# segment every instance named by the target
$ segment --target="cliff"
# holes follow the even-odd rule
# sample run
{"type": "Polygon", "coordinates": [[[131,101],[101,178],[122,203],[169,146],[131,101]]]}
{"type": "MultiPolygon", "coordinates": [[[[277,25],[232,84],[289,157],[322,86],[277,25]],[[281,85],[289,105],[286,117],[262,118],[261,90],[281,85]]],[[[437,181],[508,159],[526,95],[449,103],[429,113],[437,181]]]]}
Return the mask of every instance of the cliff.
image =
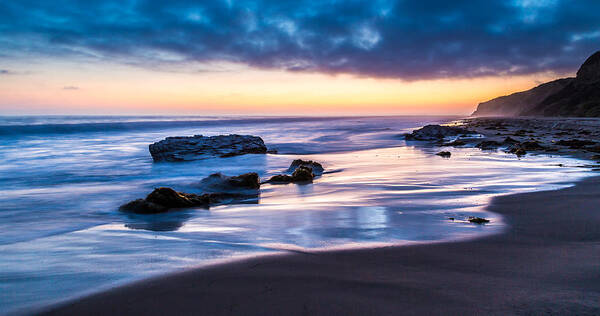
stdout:
{"type": "Polygon", "coordinates": [[[588,58],[579,69],[575,78],[565,78],[542,84],[532,89],[493,99],[479,104],[472,116],[564,116],[587,117],[600,117],[600,50],[588,58]]]}

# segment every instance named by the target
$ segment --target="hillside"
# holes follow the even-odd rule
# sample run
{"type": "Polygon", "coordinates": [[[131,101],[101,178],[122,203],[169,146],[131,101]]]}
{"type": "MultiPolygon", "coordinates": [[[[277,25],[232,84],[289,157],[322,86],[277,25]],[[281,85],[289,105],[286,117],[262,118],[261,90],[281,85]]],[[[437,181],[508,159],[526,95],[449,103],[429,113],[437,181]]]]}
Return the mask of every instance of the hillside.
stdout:
{"type": "Polygon", "coordinates": [[[472,116],[555,116],[600,117],[600,50],[588,58],[580,68],[575,78],[564,78],[545,83],[527,91],[519,92],[506,96],[499,97],[479,104],[472,116]]]}

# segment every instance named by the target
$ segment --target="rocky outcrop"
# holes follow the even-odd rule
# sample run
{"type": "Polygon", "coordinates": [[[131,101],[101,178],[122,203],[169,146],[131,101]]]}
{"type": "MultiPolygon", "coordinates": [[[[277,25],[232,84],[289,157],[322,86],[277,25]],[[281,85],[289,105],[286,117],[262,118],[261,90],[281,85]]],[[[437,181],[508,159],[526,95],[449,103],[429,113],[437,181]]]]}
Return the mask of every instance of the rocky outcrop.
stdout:
{"type": "Polygon", "coordinates": [[[257,173],[252,172],[236,176],[227,176],[220,173],[211,174],[210,176],[201,180],[200,185],[204,189],[212,191],[219,191],[221,192],[226,191],[249,190],[258,190],[260,187],[260,179],[257,173]]]}
{"type": "Polygon", "coordinates": [[[436,153],[436,155],[444,158],[450,158],[451,156],[451,152],[446,151],[443,151],[436,153]]]}
{"type": "Polygon", "coordinates": [[[323,174],[324,170],[323,166],[319,163],[311,160],[307,160],[295,159],[287,170],[292,175],[286,174],[275,175],[266,182],[274,184],[301,183],[308,183],[312,182],[315,177],[323,174]]]}
{"type": "Polygon", "coordinates": [[[321,175],[324,171],[324,170],[323,166],[319,163],[311,160],[306,161],[301,159],[297,159],[292,162],[292,163],[288,169],[288,172],[294,172],[297,168],[302,167],[306,167],[310,168],[315,175],[321,175]]]}
{"type": "Polygon", "coordinates": [[[501,146],[502,146],[502,144],[496,141],[490,140],[486,140],[488,141],[483,141],[474,146],[483,150],[492,150],[496,149],[501,146]]]}
{"type": "Polygon", "coordinates": [[[588,58],[579,69],[575,78],[565,78],[546,83],[527,91],[517,93],[507,96],[497,98],[479,104],[477,110],[471,115],[478,116],[560,116],[583,117],[600,117],[600,50],[588,58]]]}
{"type": "Polygon", "coordinates": [[[404,135],[406,140],[429,141],[438,141],[444,139],[445,137],[452,136],[466,135],[475,134],[475,133],[466,129],[460,127],[450,126],[431,125],[427,125],[422,128],[412,131],[412,133],[404,135]]]}
{"type": "Polygon", "coordinates": [[[167,187],[162,187],[154,190],[144,199],[138,199],[123,205],[119,208],[120,211],[141,214],[152,214],[166,212],[172,209],[189,208],[196,207],[209,208],[211,204],[229,203],[237,200],[246,199],[252,196],[242,194],[232,193],[208,193],[200,195],[187,193],[179,192],[167,187]]]}
{"type": "Polygon", "coordinates": [[[596,143],[597,142],[586,140],[573,139],[569,140],[559,140],[555,145],[566,146],[572,149],[580,149],[585,147],[586,146],[591,145],[595,145],[596,143]]]}
{"type": "Polygon", "coordinates": [[[276,175],[272,177],[268,180],[269,183],[276,184],[299,183],[308,183],[312,182],[315,176],[313,172],[312,168],[304,166],[300,166],[294,170],[291,176],[286,174],[276,175]]]}
{"type": "Polygon", "coordinates": [[[233,135],[206,136],[198,135],[187,137],[168,137],[165,139],[149,145],[149,150],[155,162],[162,161],[171,161],[169,162],[197,160],[216,157],[227,157],[248,154],[264,154],[268,151],[263,140],[259,137],[247,135],[233,135]]]}

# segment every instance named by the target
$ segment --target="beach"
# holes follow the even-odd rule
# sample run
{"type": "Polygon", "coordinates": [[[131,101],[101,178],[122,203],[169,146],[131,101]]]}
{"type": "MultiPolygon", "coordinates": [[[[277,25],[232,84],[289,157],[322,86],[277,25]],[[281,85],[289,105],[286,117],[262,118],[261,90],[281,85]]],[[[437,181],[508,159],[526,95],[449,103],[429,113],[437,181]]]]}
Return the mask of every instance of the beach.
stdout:
{"type": "MultiPolygon", "coordinates": [[[[568,188],[498,196],[492,199],[484,211],[499,215],[504,225],[494,232],[450,241],[414,241],[395,246],[325,251],[306,248],[198,268],[151,278],[59,304],[42,311],[49,315],[120,314],[291,315],[475,314],[565,314],[594,315],[600,313],[600,212],[600,177],[587,178],[568,188]]],[[[558,152],[557,160],[561,155],[579,155],[589,159],[594,152],[573,148],[558,152]]],[[[517,133],[521,126],[506,131],[507,135],[517,133]]],[[[590,135],[575,129],[572,135],[590,135]]],[[[540,136],[528,135],[527,139],[545,139],[540,136]]],[[[494,130],[491,136],[503,137],[494,130]]],[[[548,131],[536,130],[541,135],[548,131]]]]}
{"type": "Polygon", "coordinates": [[[177,314],[232,315],[335,315],[447,314],[521,314],[525,315],[558,314],[597,315],[600,311],[600,214],[600,177],[592,177],[566,189],[495,197],[488,210],[504,216],[509,229],[497,235],[461,242],[414,245],[364,250],[337,251],[320,253],[298,253],[260,258],[195,270],[140,282],[62,305],[47,311],[46,315],[124,315],[139,314],[154,315],[177,314]]]}
{"type": "Polygon", "coordinates": [[[0,310],[0,315],[573,315],[600,315],[600,0],[439,1],[253,1],[140,1],[30,1],[0,0],[0,310]]]}

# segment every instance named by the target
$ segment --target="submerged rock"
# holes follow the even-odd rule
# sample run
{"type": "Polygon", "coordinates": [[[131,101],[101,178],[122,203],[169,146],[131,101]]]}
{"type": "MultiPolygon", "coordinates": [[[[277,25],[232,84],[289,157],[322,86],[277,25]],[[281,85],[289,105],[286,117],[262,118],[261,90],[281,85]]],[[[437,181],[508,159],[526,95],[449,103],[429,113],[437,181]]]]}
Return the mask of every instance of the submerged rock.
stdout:
{"type": "Polygon", "coordinates": [[[450,158],[451,156],[451,152],[446,151],[442,151],[435,154],[444,158],[450,158]]]}
{"type": "Polygon", "coordinates": [[[492,150],[496,149],[502,145],[502,144],[496,141],[490,141],[492,140],[487,141],[483,141],[474,146],[483,150],[492,150]]]}
{"type": "Polygon", "coordinates": [[[138,199],[123,205],[119,208],[120,211],[141,214],[152,214],[166,212],[172,209],[198,207],[208,208],[212,204],[219,204],[257,196],[257,194],[247,195],[249,194],[227,193],[209,193],[200,195],[187,193],[179,192],[167,187],[162,187],[154,190],[144,199],[138,199]]]}
{"type": "Polygon", "coordinates": [[[321,175],[324,171],[324,170],[323,166],[319,163],[311,160],[307,160],[297,159],[293,161],[288,169],[288,172],[294,172],[297,168],[302,167],[306,167],[310,168],[315,175],[321,175]]]}
{"type": "Polygon", "coordinates": [[[204,159],[216,157],[227,157],[248,154],[265,154],[267,149],[262,138],[255,136],[230,134],[232,135],[207,136],[197,135],[189,137],[168,137],[165,139],[149,145],[149,149],[154,161],[186,161],[204,159]]]}
{"type": "Polygon", "coordinates": [[[457,147],[466,145],[467,144],[463,141],[459,140],[456,140],[448,143],[444,143],[440,146],[444,146],[448,147],[452,146],[453,147],[457,147]]]}
{"type": "Polygon", "coordinates": [[[296,182],[312,182],[314,177],[313,169],[309,167],[305,166],[300,166],[293,172],[292,177],[295,183],[296,182]]]}
{"type": "Polygon", "coordinates": [[[448,136],[453,136],[474,134],[476,133],[460,127],[450,126],[428,125],[424,127],[413,131],[409,134],[405,134],[405,140],[414,140],[425,141],[440,140],[448,136]]]}
{"type": "Polygon", "coordinates": [[[291,175],[281,174],[280,175],[276,175],[271,177],[267,182],[277,184],[281,184],[292,183],[293,181],[293,179],[291,175]]]}
{"type": "Polygon", "coordinates": [[[507,148],[507,152],[512,153],[518,156],[523,156],[527,154],[527,151],[531,151],[542,150],[547,149],[538,143],[539,142],[533,141],[526,141],[528,142],[516,143],[512,144],[507,148]]]}
{"type": "Polygon", "coordinates": [[[503,142],[505,144],[516,144],[520,143],[519,141],[514,139],[510,137],[506,137],[503,142]]]}
{"type": "Polygon", "coordinates": [[[298,183],[307,183],[312,182],[315,176],[312,170],[312,168],[304,166],[300,166],[295,169],[291,176],[283,174],[279,175],[275,175],[268,180],[269,183],[277,184],[298,183]]]}
{"type": "Polygon", "coordinates": [[[120,206],[119,210],[124,212],[128,212],[140,214],[153,214],[160,213],[168,211],[168,208],[162,205],[157,204],[150,202],[145,199],[138,199],[133,201],[132,201],[120,206]]]}
{"type": "Polygon", "coordinates": [[[585,149],[591,152],[598,153],[600,153],[600,146],[595,146],[593,147],[588,147],[590,148],[586,147],[585,149]]]}
{"type": "Polygon", "coordinates": [[[156,189],[152,192],[146,197],[146,201],[156,204],[161,205],[168,208],[181,208],[199,206],[207,206],[209,203],[209,199],[205,196],[201,196],[194,194],[189,194],[176,191],[170,188],[165,187],[161,187],[156,189]]]}
{"type": "Polygon", "coordinates": [[[468,219],[469,222],[478,224],[489,223],[490,221],[484,218],[470,216],[468,219]]]}
{"type": "Polygon", "coordinates": [[[520,148],[524,149],[525,150],[542,150],[545,148],[536,141],[527,141],[525,142],[520,143],[520,148]]]}
{"type": "Polygon", "coordinates": [[[512,153],[520,157],[521,156],[523,156],[527,154],[526,150],[525,150],[522,148],[514,148],[516,149],[509,151],[512,153]]]}
{"type": "Polygon", "coordinates": [[[260,188],[260,179],[257,173],[252,172],[236,176],[227,176],[220,173],[211,174],[210,176],[201,180],[200,185],[205,188],[217,191],[244,190],[256,190],[260,188]]]}
{"type": "Polygon", "coordinates": [[[562,146],[566,146],[572,149],[580,149],[586,146],[590,145],[594,145],[597,143],[593,141],[584,140],[573,139],[569,140],[561,140],[555,143],[558,145],[562,146]]]}

